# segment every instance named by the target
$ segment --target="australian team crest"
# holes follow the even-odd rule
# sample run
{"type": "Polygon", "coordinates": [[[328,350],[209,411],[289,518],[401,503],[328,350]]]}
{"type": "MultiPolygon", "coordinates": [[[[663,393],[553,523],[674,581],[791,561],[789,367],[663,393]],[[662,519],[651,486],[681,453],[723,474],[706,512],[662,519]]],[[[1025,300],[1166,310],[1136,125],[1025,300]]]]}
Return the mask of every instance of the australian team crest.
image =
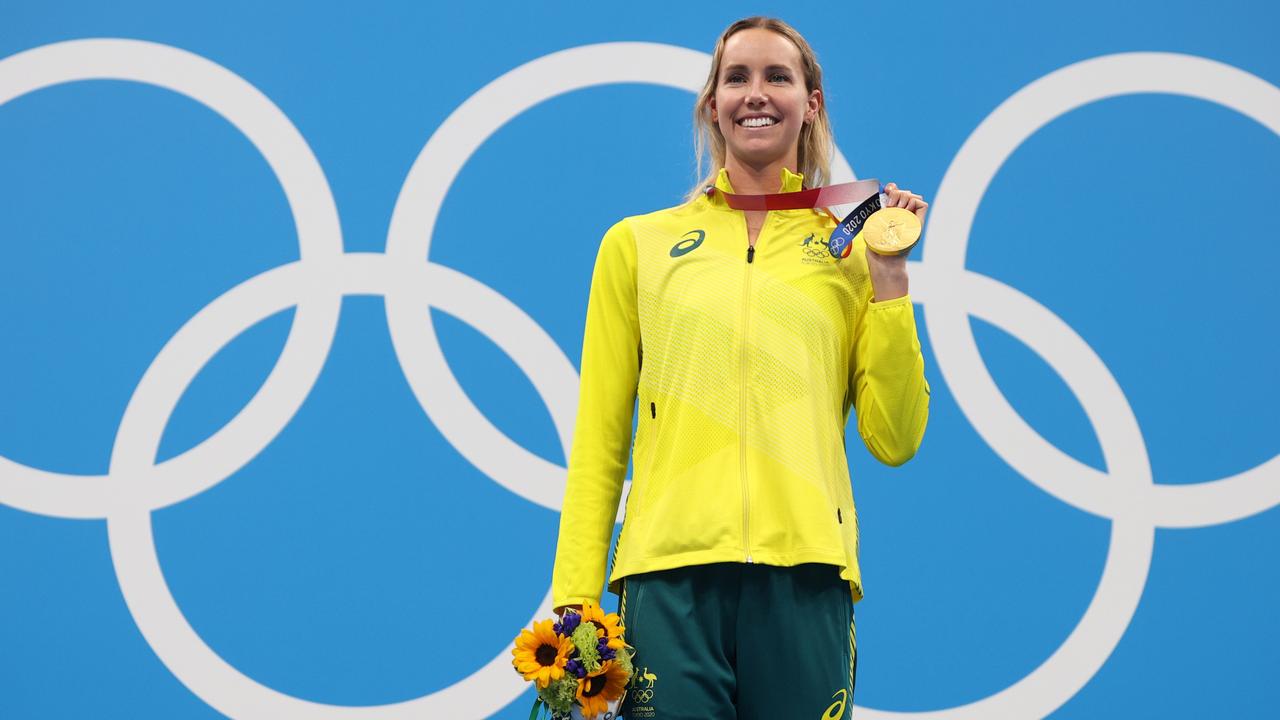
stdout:
{"type": "Polygon", "coordinates": [[[808,234],[799,244],[802,250],[801,262],[808,264],[829,264],[831,255],[826,244],[820,236],[813,234],[808,234]]]}

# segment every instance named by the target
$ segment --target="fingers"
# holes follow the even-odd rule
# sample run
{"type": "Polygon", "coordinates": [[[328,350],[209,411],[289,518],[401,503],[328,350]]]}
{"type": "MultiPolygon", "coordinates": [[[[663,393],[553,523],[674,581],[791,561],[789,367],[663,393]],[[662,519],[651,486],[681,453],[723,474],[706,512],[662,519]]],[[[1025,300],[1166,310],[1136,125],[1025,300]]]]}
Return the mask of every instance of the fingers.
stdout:
{"type": "Polygon", "coordinates": [[[889,183],[885,185],[885,194],[888,202],[884,207],[896,207],[907,208],[912,199],[923,201],[921,196],[913,194],[909,190],[901,189],[894,183],[889,183]]]}
{"type": "Polygon", "coordinates": [[[900,188],[893,182],[885,184],[886,203],[883,207],[894,207],[903,208],[915,214],[923,222],[929,206],[920,195],[915,194],[908,190],[900,188]]]}
{"type": "Polygon", "coordinates": [[[923,224],[923,222],[929,206],[927,202],[923,201],[919,196],[914,196],[906,207],[907,210],[913,212],[923,224]]]}

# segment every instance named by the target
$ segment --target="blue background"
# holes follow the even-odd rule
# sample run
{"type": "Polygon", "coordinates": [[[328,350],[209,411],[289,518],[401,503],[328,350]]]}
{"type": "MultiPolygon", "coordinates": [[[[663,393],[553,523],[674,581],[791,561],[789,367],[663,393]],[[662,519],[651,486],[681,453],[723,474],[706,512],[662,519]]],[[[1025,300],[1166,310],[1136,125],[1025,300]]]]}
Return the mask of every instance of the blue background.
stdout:
{"type": "MultiPolygon", "coordinates": [[[[229,68],[268,95],[297,126],[321,162],[339,207],[346,251],[382,251],[392,207],[413,159],[446,116],[491,79],[550,52],[589,43],[643,39],[710,52],[720,30],[743,14],[780,14],[805,34],[823,61],[836,137],[858,176],[892,179],[931,199],[960,145],[990,112],[1019,88],[1058,68],[1099,55],[1138,50],[1199,54],[1280,84],[1276,5],[1260,2],[805,4],[482,5],[227,2],[186,7],[161,2],[53,3],[6,0],[0,7],[0,56],[84,36],[136,38],[177,46],[229,68]],[[898,113],[886,117],[865,95],[869,78],[902,94],[898,113]]],[[[245,468],[204,493],[154,514],[159,557],[180,608],[213,650],[255,680],[294,696],[338,705],[403,701],[459,682],[505,648],[549,585],[558,515],[512,494],[468,464],[429,421],[411,393],[392,349],[380,298],[349,296],[321,379],[286,430],[245,468]]],[[[1196,483],[1242,472],[1280,452],[1275,212],[1280,139],[1249,118],[1204,100],[1136,94],[1089,104],[1055,120],[1025,142],[1000,169],[976,216],[966,266],[1015,287],[1062,317],[1100,356],[1123,388],[1143,431],[1156,483],[1196,483]],[[1247,213],[1247,235],[1233,248],[1216,242],[1216,204],[1247,213]]],[[[197,311],[242,280],[298,257],[296,233],[280,186],[254,147],[227,121],[179,94],[140,84],[95,80],[47,88],[0,106],[0,455],[42,470],[105,474],[121,412],[161,346],[197,311]]],[[[1021,679],[1061,645],[1094,595],[1107,550],[1110,522],[1058,502],[1003,463],[964,419],[940,375],[921,319],[933,410],[920,455],[900,470],[878,466],[851,430],[849,448],[862,530],[867,599],[858,605],[860,706],[925,711],[979,700],[1021,679]]],[[[577,364],[591,266],[600,234],[619,217],[673,204],[693,181],[689,93],[637,83],[575,91],[540,104],[502,127],[474,154],[450,190],[435,230],[430,259],[484,282],[527,311],[577,364]],[[517,240],[496,256],[485,244],[502,216],[519,219],[517,240]]],[[[1280,511],[1273,508],[1235,522],[1197,529],[1158,529],[1146,592],[1125,635],[1100,672],[1052,718],[1260,718],[1280,715],[1280,621],[1275,612],[1280,511]]],[[[41,517],[0,504],[0,718],[220,718],[168,672],[138,633],[113,576],[104,521],[41,517]]],[[[446,357],[475,404],[510,437],[551,462],[565,462],[548,411],[528,380],[496,346],[469,325],[435,312],[446,357]]],[[[277,357],[292,319],[289,311],[263,321],[228,345],[192,384],[165,432],[161,458],[176,456],[222,427],[257,390],[277,357]]],[[[1078,402],[1052,370],[1016,338],[974,319],[980,350],[1010,402],[1042,435],[1083,462],[1103,468],[1099,445],[1078,402]]],[[[492,717],[527,718],[530,693],[492,717]]]]}

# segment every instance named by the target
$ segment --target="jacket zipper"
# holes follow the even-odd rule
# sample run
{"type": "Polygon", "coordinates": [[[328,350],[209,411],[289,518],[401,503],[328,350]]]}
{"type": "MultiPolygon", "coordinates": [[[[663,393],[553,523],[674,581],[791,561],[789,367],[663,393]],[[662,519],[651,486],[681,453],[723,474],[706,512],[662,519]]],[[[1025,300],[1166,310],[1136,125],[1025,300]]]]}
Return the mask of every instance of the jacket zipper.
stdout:
{"type": "MultiPolygon", "coordinates": [[[[744,554],[746,563],[754,563],[751,551],[749,517],[750,502],[747,463],[746,439],[748,399],[747,388],[749,375],[748,358],[748,336],[750,316],[750,296],[752,272],[755,250],[748,239],[743,296],[742,327],[743,327],[740,363],[741,370],[740,385],[740,425],[739,429],[740,469],[743,497],[744,554]]],[[[757,239],[758,244],[768,222],[767,215],[757,239]]],[[[743,214],[744,230],[746,222],[743,214]]]]}

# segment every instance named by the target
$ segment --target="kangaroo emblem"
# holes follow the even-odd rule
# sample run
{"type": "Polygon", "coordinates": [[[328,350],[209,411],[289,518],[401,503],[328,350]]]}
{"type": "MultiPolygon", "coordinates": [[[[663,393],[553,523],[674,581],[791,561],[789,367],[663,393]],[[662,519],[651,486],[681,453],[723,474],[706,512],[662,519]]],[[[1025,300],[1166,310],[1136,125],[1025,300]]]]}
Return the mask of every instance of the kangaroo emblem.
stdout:
{"type": "MultiPolygon", "coordinates": [[[[654,687],[658,678],[656,674],[650,672],[646,666],[642,672],[638,670],[633,675],[631,688],[628,692],[629,697],[635,702],[645,706],[652,701],[655,694],[654,687]]],[[[637,707],[632,710],[650,712],[652,708],[641,708],[637,707]]],[[[637,717],[651,717],[651,715],[637,715],[637,717]]]]}

